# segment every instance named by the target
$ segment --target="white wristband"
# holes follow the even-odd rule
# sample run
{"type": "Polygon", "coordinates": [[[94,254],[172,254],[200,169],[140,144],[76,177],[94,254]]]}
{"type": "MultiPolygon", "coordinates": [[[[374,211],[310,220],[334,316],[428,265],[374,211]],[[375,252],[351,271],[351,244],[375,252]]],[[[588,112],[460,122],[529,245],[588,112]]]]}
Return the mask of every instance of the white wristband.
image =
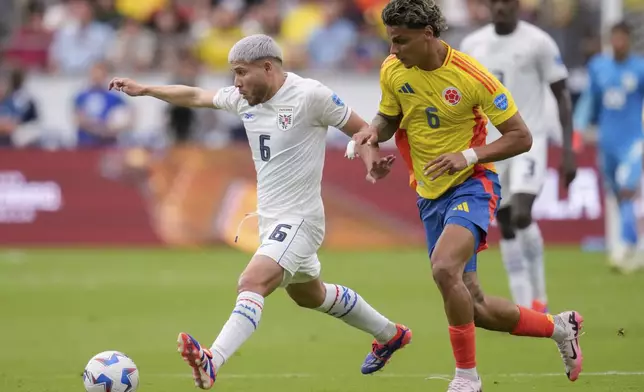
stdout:
{"type": "Polygon", "coordinates": [[[354,140],[350,140],[348,144],[346,149],[345,156],[346,157],[349,159],[354,159],[356,156],[357,155],[355,149],[356,151],[356,143],[354,140]]]}
{"type": "Polygon", "coordinates": [[[476,164],[478,161],[478,157],[474,149],[470,148],[461,152],[466,160],[469,167],[470,166],[476,164]]]}

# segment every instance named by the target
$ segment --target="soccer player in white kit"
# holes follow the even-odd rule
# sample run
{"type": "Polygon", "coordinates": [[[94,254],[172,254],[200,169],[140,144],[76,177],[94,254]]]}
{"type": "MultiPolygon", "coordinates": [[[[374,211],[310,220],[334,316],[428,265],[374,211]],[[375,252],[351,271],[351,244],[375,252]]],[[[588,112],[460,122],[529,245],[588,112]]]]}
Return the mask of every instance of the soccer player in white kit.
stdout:
{"type": "MultiPolygon", "coordinates": [[[[513,300],[519,305],[547,313],[547,302],[543,255],[544,247],[542,234],[537,224],[532,218],[533,203],[540,192],[547,172],[548,137],[561,126],[563,133],[563,156],[561,170],[561,180],[567,188],[576,176],[575,156],[572,147],[573,128],[571,99],[567,84],[568,71],[562,60],[558,47],[549,35],[537,27],[519,19],[519,0],[489,0],[492,18],[492,23],[470,34],[461,42],[461,50],[475,58],[490,70],[511,92],[522,116],[533,136],[533,144],[530,151],[502,162],[496,163],[501,182],[502,202],[497,214],[497,219],[502,235],[500,246],[504,263],[508,274],[513,300]],[[556,120],[558,107],[560,124],[556,120]]],[[[489,124],[488,143],[499,138],[501,134],[489,124]]]]}
{"type": "MultiPolygon", "coordinates": [[[[324,283],[320,278],[321,268],[317,253],[325,234],[324,209],[321,196],[321,182],[325,155],[327,130],[329,126],[337,127],[350,136],[368,125],[331,90],[320,82],[283,71],[282,64],[282,51],[273,39],[265,35],[252,35],[237,42],[229,53],[229,61],[235,76],[234,85],[214,92],[186,86],[143,86],[130,79],[114,78],[109,86],[132,96],[151,96],[179,106],[221,109],[238,115],[245,125],[257,174],[257,209],[261,244],[239,279],[237,300],[230,316],[210,349],[203,348],[194,337],[180,332],[178,339],[179,352],[192,368],[195,384],[202,389],[211,388],[221,367],[255,331],[262,316],[265,298],[282,286],[298,305],[328,314],[374,336],[374,341],[361,369],[363,374],[372,373],[383,368],[394,352],[411,342],[412,331],[405,326],[393,323],[375,310],[352,289],[339,285],[324,283]]],[[[374,181],[388,174],[394,156],[379,158],[376,150],[369,147],[358,150],[368,168],[367,180],[374,181]]]]}

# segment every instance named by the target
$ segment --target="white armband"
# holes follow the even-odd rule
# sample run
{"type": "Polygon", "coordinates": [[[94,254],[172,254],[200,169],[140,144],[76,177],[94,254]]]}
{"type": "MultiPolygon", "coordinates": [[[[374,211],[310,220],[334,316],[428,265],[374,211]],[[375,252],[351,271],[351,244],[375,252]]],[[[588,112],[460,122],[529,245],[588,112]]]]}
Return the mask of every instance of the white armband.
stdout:
{"type": "Polygon", "coordinates": [[[466,160],[469,167],[470,166],[476,164],[478,161],[478,157],[474,149],[470,148],[461,152],[466,160]]]}

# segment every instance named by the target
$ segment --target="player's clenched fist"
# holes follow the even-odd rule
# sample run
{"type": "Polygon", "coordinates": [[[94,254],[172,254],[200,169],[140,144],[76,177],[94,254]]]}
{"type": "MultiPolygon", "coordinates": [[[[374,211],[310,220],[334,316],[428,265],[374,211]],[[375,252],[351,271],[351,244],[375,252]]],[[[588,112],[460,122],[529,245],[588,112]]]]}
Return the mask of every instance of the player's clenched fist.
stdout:
{"type": "Polygon", "coordinates": [[[424,170],[425,170],[424,174],[430,177],[432,181],[446,173],[452,175],[467,168],[468,164],[467,160],[463,154],[464,153],[451,153],[442,155],[425,165],[424,170]]]}
{"type": "Polygon", "coordinates": [[[109,86],[109,90],[115,89],[115,90],[123,92],[130,96],[139,96],[144,95],[145,87],[142,85],[131,79],[125,78],[117,78],[119,77],[111,79],[109,86]]]}

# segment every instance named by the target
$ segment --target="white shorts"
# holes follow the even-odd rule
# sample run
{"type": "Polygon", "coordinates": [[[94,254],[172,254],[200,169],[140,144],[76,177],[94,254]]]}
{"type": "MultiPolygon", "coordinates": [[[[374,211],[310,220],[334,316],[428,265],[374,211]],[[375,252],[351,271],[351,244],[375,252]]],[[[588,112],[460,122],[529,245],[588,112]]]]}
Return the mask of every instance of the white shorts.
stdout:
{"type": "Polygon", "coordinates": [[[300,218],[268,219],[260,217],[259,222],[260,245],[255,254],[269,257],[277,262],[285,271],[281,286],[285,287],[293,283],[304,283],[320,277],[321,267],[317,252],[324,238],[324,223],[319,223],[300,218]]]}
{"type": "Polygon", "coordinates": [[[513,194],[525,194],[538,195],[540,192],[546,178],[547,171],[548,145],[548,139],[545,137],[533,137],[533,143],[530,151],[506,160],[494,163],[498,171],[501,187],[501,207],[510,205],[513,194]]]}

